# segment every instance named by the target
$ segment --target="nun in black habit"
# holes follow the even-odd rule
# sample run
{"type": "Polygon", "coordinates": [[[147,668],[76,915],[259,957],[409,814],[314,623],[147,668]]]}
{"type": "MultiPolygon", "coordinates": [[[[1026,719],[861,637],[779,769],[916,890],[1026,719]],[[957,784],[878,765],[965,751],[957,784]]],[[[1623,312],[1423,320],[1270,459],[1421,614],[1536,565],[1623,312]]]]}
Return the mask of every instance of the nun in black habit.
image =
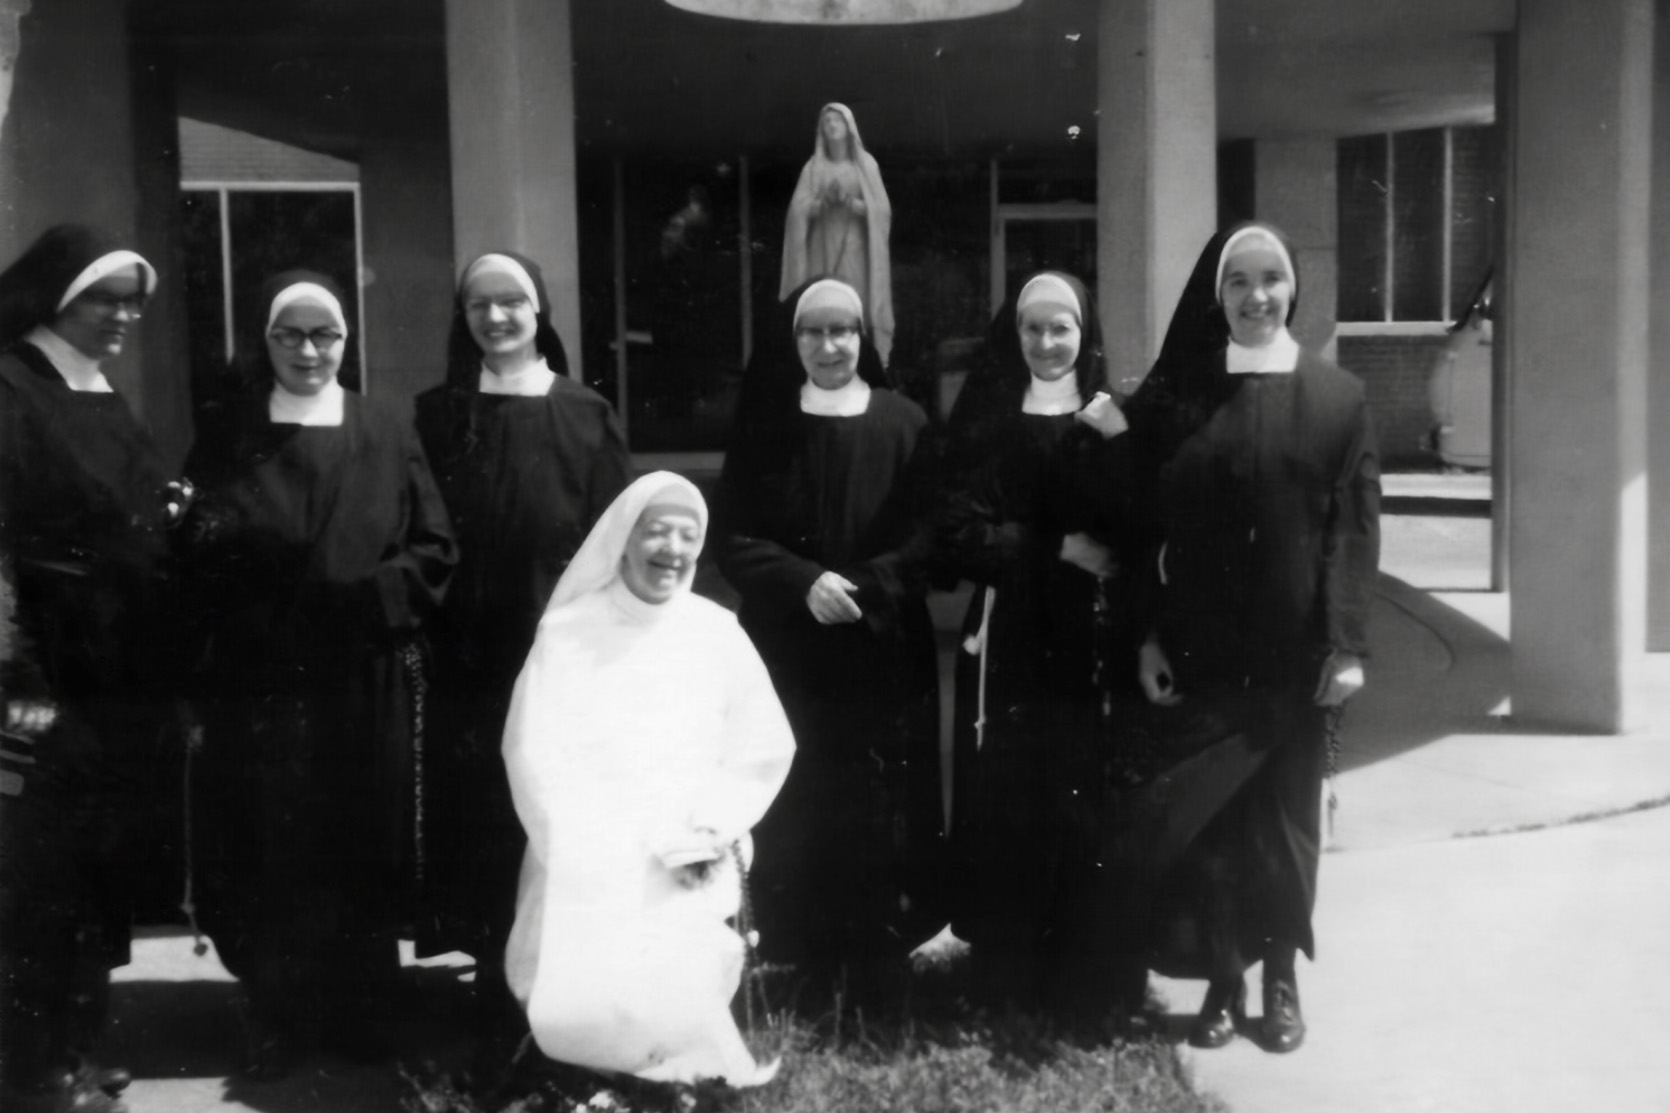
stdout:
{"type": "Polygon", "coordinates": [[[267,282],[240,350],[241,386],[204,414],[190,465],[202,492],[186,527],[188,569],[199,606],[204,751],[195,773],[196,861],[201,918],[227,968],[242,980],[250,1002],[256,1071],[279,1074],[293,1053],[316,1041],[360,1058],[380,1051],[369,1026],[398,975],[396,933],[407,915],[416,854],[413,696],[424,664],[415,639],[440,600],[457,557],[450,526],[406,407],[344,390],[337,378],[349,340],[341,292],[325,276],[293,270],[267,282]]]}
{"type": "Polygon", "coordinates": [[[937,666],[934,634],[925,603],[925,478],[927,419],[920,407],[891,389],[863,324],[863,306],[855,289],[840,280],[822,279],[793,294],[750,362],[715,503],[715,536],[720,568],[741,596],[739,619],[765,660],[796,735],[797,753],[786,784],[758,828],[751,887],[765,956],[817,968],[882,973],[943,926],[936,880],[942,864],[942,799],[939,779],[937,666]]]}
{"type": "Polygon", "coordinates": [[[421,954],[463,949],[477,957],[482,985],[496,978],[514,915],[518,873],[525,839],[513,808],[500,748],[511,691],[556,583],[593,525],[631,479],[632,465],[618,421],[604,398],[570,378],[564,349],[550,321],[550,300],[539,266],[512,251],[483,254],[465,269],[455,299],[445,382],[416,399],[417,426],[459,541],[459,563],[430,633],[437,666],[431,698],[433,747],[426,806],[428,884],[418,941],[421,954]]]}
{"type": "Polygon", "coordinates": [[[1244,224],[1212,237],[1190,277],[1154,367],[1128,406],[1142,490],[1152,495],[1158,559],[1143,564],[1158,575],[1151,634],[1141,650],[1139,679],[1149,700],[1162,705],[1245,703],[1247,693],[1260,697],[1247,728],[1267,757],[1158,886],[1153,965],[1166,973],[1211,979],[1206,1001],[1189,1037],[1196,1046],[1216,1047],[1231,1040],[1244,1016],[1244,970],[1263,960],[1264,1046],[1291,1052],[1305,1037],[1293,965],[1296,951],[1315,957],[1311,921],[1320,844],[1320,788],[1326,761],[1329,716],[1362,684],[1368,619],[1378,561],[1379,469],[1363,388],[1356,378],[1297,344],[1287,329],[1296,302],[1298,278],[1286,240],[1269,225],[1244,224]]]}
{"type": "MultiPolygon", "coordinates": [[[[989,990],[1029,1003],[1071,992],[1081,976],[1067,950],[1074,903],[1095,844],[1106,758],[1101,679],[1122,652],[1114,612],[1123,590],[1118,557],[1122,493],[1117,473],[1103,474],[1109,441],[1079,413],[1105,390],[1105,376],[1094,301],[1077,278],[1043,271],[1012,295],[992,322],[983,359],[971,374],[951,414],[947,496],[938,527],[942,557],[955,574],[976,584],[958,652],[951,839],[958,869],[952,930],[970,943],[989,990]]],[[[1114,409],[1110,433],[1123,428],[1114,409]]]]}
{"type": "Polygon", "coordinates": [[[128,963],[136,865],[152,838],[144,817],[160,793],[153,772],[162,766],[174,683],[166,530],[184,498],[125,399],[113,390],[100,365],[121,352],[157,283],[151,264],[102,233],[78,224],[49,229],[0,276],[0,557],[10,597],[0,638],[0,900],[0,1106],[116,1110],[127,1072],[97,1070],[86,1059],[105,1019],[109,968],[128,963]]]}

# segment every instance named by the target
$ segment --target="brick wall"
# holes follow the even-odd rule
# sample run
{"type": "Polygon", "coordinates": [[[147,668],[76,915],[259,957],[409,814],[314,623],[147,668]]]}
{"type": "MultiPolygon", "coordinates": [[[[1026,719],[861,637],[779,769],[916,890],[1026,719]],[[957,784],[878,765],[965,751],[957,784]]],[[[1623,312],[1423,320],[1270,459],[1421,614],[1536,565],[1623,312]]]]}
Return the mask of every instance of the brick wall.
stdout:
{"type": "Polygon", "coordinates": [[[1434,468],[1440,464],[1428,441],[1433,426],[1427,394],[1430,371],[1437,354],[1448,340],[1447,334],[1410,336],[1339,336],[1337,362],[1364,381],[1384,466],[1388,468],[1434,468]]]}

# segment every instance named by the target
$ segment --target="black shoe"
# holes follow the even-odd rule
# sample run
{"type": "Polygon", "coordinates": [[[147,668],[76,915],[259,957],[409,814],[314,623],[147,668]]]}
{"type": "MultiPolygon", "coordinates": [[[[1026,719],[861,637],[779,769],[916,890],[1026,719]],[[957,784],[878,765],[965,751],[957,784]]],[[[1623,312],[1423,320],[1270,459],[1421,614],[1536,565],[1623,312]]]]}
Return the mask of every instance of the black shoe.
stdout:
{"type": "Polygon", "coordinates": [[[119,1096],[109,1093],[95,1085],[78,1080],[66,1072],[61,1085],[52,1085],[42,1089],[14,1089],[10,1087],[0,1087],[0,1107],[11,1113],[129,1113],[129,1107],[119,1096]]]}
{"type": "Polygon", "coordinates": [[[74,1084],[86,1089],[95,1089],[113,1097],[122,1093],[132,1082],[131,1072],[122,1067],[101,1067],[89,1059],[82,1058],[74,1074],[74,1084]]]}
{"type": "Polygon", "coordinates": [[[65,1113],[129,1113],[129,1108],[125,1101],[119,1096],[92,1085],[79,1084],[69,1092],[67,1104],[62,1107],[65,1113]]]}
{"type": "Polygon", "coordinates": [[[1239,977],[1232,979],[1215,979],[1211,981],[1200,1011],[1190,1028],[1187,1042],[1193,1047],[1205,1049],[1221,1048],[1233,1040],[1240,1025],[1245,1023],[1246,988],[1244,978],[1239,977]]]}
{"type": "Polygon", "coordinates": [[[1267,974],[1263,984],[1263,1047],[1271,1053],[1287,1053],[1298,1049],[1303,1043],[1306,1033],[1306,1027],[1302,1016],[1295,977],[1291,973],[1267,974]]]}

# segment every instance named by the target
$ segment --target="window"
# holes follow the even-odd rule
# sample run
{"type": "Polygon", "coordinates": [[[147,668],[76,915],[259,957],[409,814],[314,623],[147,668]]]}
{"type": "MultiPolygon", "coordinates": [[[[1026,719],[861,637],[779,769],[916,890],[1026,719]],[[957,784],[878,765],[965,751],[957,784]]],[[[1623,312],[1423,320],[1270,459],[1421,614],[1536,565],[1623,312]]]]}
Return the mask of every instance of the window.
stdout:
{"type": "Polygon", "coordinates": [[[1339,287],[1338,316],[1342,323],[1442,322],[1456,318],[1490,266],[1493,255],[1497,131],[1493,126],[1420,130],[1342,139],[1338,146],[1339,287]]]}

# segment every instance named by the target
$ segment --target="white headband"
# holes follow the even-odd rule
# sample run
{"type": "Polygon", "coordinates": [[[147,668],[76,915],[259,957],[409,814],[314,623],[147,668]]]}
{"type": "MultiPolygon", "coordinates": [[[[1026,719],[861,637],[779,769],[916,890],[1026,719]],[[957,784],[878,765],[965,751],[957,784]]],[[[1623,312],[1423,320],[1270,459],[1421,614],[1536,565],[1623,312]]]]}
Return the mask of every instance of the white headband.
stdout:
{"type": "Polygon", "coordinates": [[[467,289],[469,283],[473,278],[490,273],[504,275],[513,279],[529,299],[536,314],[542,310],[536,287],[530,274],[518,261],[506,255],[495,253],[488,253],[477,258],[466,270],[460,283],[461,292],[467,289]]]}
{"type": "Polygon", "coordinates": [[[1035,276],[1024,285],[1017,299],[1016,309],[1017,321],[1022,313],[1031,306],[1041,304],[1063,307],[1071,311],[1082,329],[1083,325],[1079,300],[1074,290],[1062,277],[1049,273],[1042,273],[1035,276]]]}
{"type": "Polygon", "coordinates": [[[79,273],[66,289],[57,306],[57,311],[61,311],[73,300],[96,282],[126,267],[138,266],[143,277],[144,292],[148,296],[154,292],[157,284],[157,276],[153,267],[141,256],[130,250],[123,249],[108,253],[95,260],[79,273]]]}
{"type": "Polygon", "coordinates": [[[337,297],[324,287],[312,282],[299,282],[284,288],[274,297],[269,310],[266,329],[270,331],[282,310],[295,303],[304,299],[320,302],[331,312],[335,323],[345,334],[348,330],[344,314],[337,297]]]}
{"type": "Polygon", "coordinates": [[[1267,241],[1282,260],[1286,268],[1288,278],[1297,294],[1296,272],[1289,253],[1279,238],[1270,229],[1253,224],[1236,232],[1229,237],[1219,257],[1214,288],[1214,296],[1221,305],[1222,301],[1221,292],[1228,264],[1235,249],[1248,239],[1259,237],[1267,241]]]}
{"type": "Polygon", "coordinates": [[[826,278],[814,282],[803,292],[795,307],[793,322],[796,328],[805,313],[815,309],[837,309],[849,311],[862,325],[863,313],[862,299],[853,287],[839,280],[826,278]]]}

